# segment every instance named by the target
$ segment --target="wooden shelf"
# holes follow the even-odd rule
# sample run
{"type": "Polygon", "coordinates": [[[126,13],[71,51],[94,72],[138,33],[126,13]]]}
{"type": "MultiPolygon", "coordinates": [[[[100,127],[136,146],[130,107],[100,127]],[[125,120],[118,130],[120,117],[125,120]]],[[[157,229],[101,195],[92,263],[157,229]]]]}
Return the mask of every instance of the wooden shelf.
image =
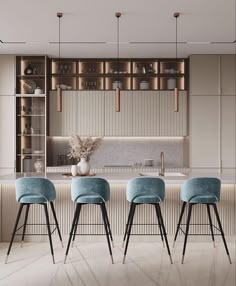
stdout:
{"type": "Polygon", "coordinates": [[[114,90],[112,87],[112,81],[121,81],[124,88],[123,90],[166,90],[167,83],[163,82],[168,78],[181,78],[181,82],[177,81],[178,88],[186,90],[188,86],[188,76],[186,73],[188,70],[188,60],[186,59],[174,59],[139,59],[119,59],[118,63],[116,59],[61,59],[62,63],[66,63],[67,65],[71,65],[72,74],[67,74],[55,72],[55,63],[58,63],[58,60],[51,59],[51,90],[56,90],[56,85],[58,85],[59,79],[63,81],[60,83],[73,88],[70,90],[114,90]],[[142,79],[149,82],[149,89],[140,88],[140,82],[142,79]],[[88,82],[92,80],[97,83],[90,87],[83,83],[86,78],[88,82]],[[121,71],[119,74],[116,70],[121,71]]]}

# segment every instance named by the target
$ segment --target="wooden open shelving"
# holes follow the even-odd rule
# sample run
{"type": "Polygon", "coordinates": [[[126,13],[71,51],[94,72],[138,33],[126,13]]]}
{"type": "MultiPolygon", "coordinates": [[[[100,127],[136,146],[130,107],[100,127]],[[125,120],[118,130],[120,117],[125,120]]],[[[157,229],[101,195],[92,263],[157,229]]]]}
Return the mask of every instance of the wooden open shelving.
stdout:
{"type": "Polygon", "coordinates": [[[56,90],[57,86],[60,84],[63,90],[114,90],[118,84],[122,90],[172,90],[176,86],[181,90],[188,90],[188,59],[161,59],[119,59],[119,61],[116,59],[61,59],[59,64],[58,59],[51,59],[50,76],[51,79],[50,90],[56,90]]]}

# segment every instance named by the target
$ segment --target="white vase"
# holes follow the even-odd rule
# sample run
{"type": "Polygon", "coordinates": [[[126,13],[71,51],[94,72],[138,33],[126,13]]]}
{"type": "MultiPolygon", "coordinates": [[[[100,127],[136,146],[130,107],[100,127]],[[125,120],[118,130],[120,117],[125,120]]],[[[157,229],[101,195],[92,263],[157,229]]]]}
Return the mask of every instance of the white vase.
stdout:
{"type": "Polygon", "coordinates": [[[78,169],[77,165],[73,165],[72,164],[71,169],[72,176],[76,176],[78,173],[78,169]]]}
{"type": "Polygon", "coordinates": [[[78,171],[79,175],[88,175],[90,171],[90,166],[88,162],[87,162],[85,158],[81,158],[79,163],[77,164],[78,168],[78,171]]]}

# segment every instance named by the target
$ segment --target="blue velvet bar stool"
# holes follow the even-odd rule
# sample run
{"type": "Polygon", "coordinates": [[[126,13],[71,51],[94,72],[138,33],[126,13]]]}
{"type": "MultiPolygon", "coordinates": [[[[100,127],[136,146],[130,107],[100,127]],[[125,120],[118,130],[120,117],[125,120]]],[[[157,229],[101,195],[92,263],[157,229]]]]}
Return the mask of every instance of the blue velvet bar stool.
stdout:
{"type": "Polygon", "coordinates": [[[168,242],[167,235],[160,207],[160,203],[164,201],[165,193],[165,185],[164,181],[160,178],[154,177],[140,177],[129,180],[127,185],[126,194],[127,200],[131,203],[123,241],[123,247],[126,239],[124,255],[123,260],[124,265],[127,252],[134,217],[136,206],[146,204],[154,205],[161,236],[163,242],[163,235],[164,237],[167,248],[168,256],[169,254],[171,264],[173,264],[168,242]]]}
{"type": "Polygon", "coordinates": [[[105,179],[101,178],[93,178],[85,177],[83,178],[73,178],[71,186],[71,195],[72,201],[76,203],[76,207],[72,224],[69,238],[66,251],[64,262],[65,264],[67,258],[72,238],[73,238],[72,247],[77,233],[77,227],[79,224],[79,219],[81,210],[83,205],[92,204],[100,206],[103,222],[107,240],[109,251],[111,258],[112,264],[114,263],[112,253],[110,241],[114,247],[112,234],[109,221],[105,204],[110,198],[110,188],[109,184],[105,179]]]}
{"type": "Polygon", "coordinates": [[[47,203],[49,203],[51,207],[53,216],[55,221],[56,228],[53,230],[57,229],[60,240],[63,246],[61,234],[53,202],[56,197],[56,193],[55,188],[53,184],[50,180],[43,178],[23,177],[25,178],[20,178],[16,180],[16,200],[20,205],[15,224],[12,235],[7,254],[5,263],[7,263],[8,258],[10,253],[13,241],[17,231],[23,227],[22,238],[21,242],[23,247],[23,242],[24,240],[28,217],[30,206],[37,204],[42,205],[44,208],[45,215],[48,234],[53,262],[55,264],[53,248],[51,234],[49,218],[47,203]],[[18,225],[24,205],[26,207],[24,223],[22,226],[18,227],[18,225]]]}
{"type": "Polygon", "coordinates": [[[193,178],[188,180],[182,185],[181,192],[181,199],[183,202],[181,211],[174,240],[173,248],[174,247],[178,234],[181,224],[182,219],[186,205],[188,205],[188,211],[184,242],[182,257],[182,263],[183,265],[186,248],[187,240],[189,232],[190,220],[191,219],[192,207],[197,204],[202,204],[206,205],[207,212],[211,234],[213,243],[215,248],[215,243],[214,236],[213,227],[210,209],[210,206],[212,206],[214,210],[216,218],[223,241],[228,258],[231,265],[231,260],[220,219],[217,208],[216,203],[220,202],[220,196],[221,182],[218,178],[204,177],[200,177],[198,178],[193,178]]]}

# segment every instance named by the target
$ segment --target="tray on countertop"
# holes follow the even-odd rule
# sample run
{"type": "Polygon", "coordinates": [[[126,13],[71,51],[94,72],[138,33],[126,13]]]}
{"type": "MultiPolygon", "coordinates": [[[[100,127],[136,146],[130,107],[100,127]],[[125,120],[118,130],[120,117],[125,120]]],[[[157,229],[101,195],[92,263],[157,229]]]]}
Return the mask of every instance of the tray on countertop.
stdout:
{"type": "Polygon", "coordinates": [[[76,176],[72,176],[72,173],[63,173],[62,176],[65,177],[89,177],[96,176],[96,174],[95,173],[91,173],[87,175],[83,175],[77,174],[76,176]]]}

